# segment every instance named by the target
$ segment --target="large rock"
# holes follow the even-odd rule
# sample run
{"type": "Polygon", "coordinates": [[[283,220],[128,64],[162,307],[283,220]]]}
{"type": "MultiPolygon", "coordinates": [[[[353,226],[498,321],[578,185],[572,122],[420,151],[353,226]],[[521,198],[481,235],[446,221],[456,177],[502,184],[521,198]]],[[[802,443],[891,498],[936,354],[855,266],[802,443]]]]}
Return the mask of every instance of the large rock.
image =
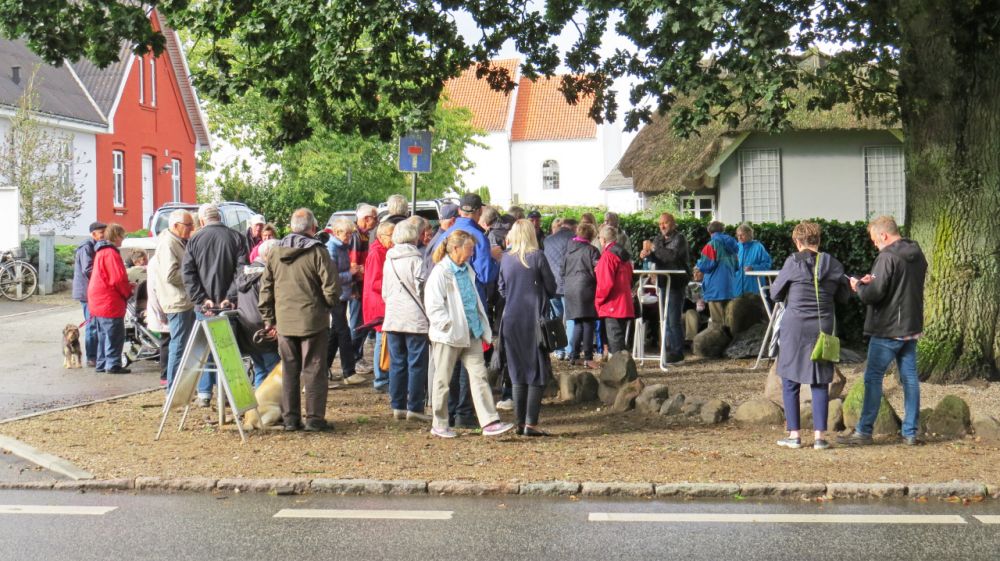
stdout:
{"type": "Polygon", "coordinates": [[[742,332],[735,334],[731,342],[725,351],[726,357],[735,359],[742,358],[755,358],[758,354],[767,329],[767,325],[758,323],[751,326],[742,332]]]}
{"type": "Polygon", "coordinates": [[[659,411],[660,415],[669,416],[681,414],[685,401],[685,396],[682,394],[674,394],[664,401],[659,411]]]}
{"type": "Polygon", "coordinates": [[[646,386],[642,380],[637,378],[621,386],[612,406],[612,411],[619,413],[625,412],[635,408],[636,400],[646,386]]]}
{"type": "Polygon", "coordinates": [[[711,324],[708,328],[700,332],[694,339],[692,348],[695,355],[707,358],[722,358],[726,349],[730,342],[731,338],[722,326],[711,324]]]}
{"type": "Polygon", "coordinates": [[[725,312],[726,316],[725,322],[734,336],[742,333],[754,326],[766,321],[766,316],[761,299],[758,294],[745,294],[728,302],[725,312]]]}
{"type": "Polygon", "coordinates": [[[1000,421],[989,415],[982,413],[976,413],[973,417],[972,422],[972,426],[976,436],[983,441],[992,444],[1000,444],[1000,421]]]}
{"type": "MultiPolygon", "coordinates": [[[[859,380],[852,386],[844,400],[843,409],[843,419],[846,427],[855,427],[860,416],[864,394],[864,380],[859,380]]],[[[900,418],[883,395],[880,407],[873,429],[873,435],[894,435],[899,432],[901,425],[900,418]]]]}
{"type": "Polygon", "coordinates": [[[598,398],[600,402],[609,407],[613,405],[618,394],[619,388],[598,383],[598,398]]]}
{"type": "Polygon", "coordinates": [[[735,411],[731,417],[739,423],[749,424],[772,425],[783,424],[784,420],[783,410],[770,400],[764,399],[745,401],[735,411]]]}
{"type": "Polygon", "coordinates": [[[707,424],[718,424],[728,420],[730,412],[730,405],[727,403],[718,399],[711,399],[702,406],[700,413],[701,420],[707,424]]]}
{"type": "Polygon", "coordinates": [[[669,396],[669,390],[667,385],[663,384],[654,384],[644,388],[635,401],[635,409],[641,413],[648,414],[658,414],[663,403],[669,396]]]}
{"type": "Polygon", "coordinates": [[[588,371],[581,371],[577,372],[565,373],[559,377],[559,399],[566,402],[578,403],[582,403],[594,401],[598,399],[598,381],[594,374],[588,371]]]}
{"type": "Polygon", "coordinates": [[[829,404],[828,417],[828,430],[833,431],[840,431],[845,429],[843,411],[843,399],[832,399],[829,404]]]}
{"type": "Polygon", "coordinates": [[[935,407],[928,420],[926,426],[927,432],[946,438],[960,438],[967,434],[971,425],[970,410],[964,400],[954,395],[945,395],[935,407]]]}
{"type": "Polygon", "coordinates": [[[704,404],[704,401],[698,400],[689,400],[684,403],[681,408],[681,413],[687,416],[694,417],[699,416],[702,408],[704,404]]]}
{"type": "Polygon", "coordinates": [[[854,351],[850,349],[842,347],[840,353],[840,363],[852,364],[865,362],[864,361],[866,357],[862,354],[854,351]]]}
{"type": "MultiPolygon", "coordinates": [[[[765,384],[764,397],[774,402],[783,409],[782,384],[782,379],[778,376],[776,363],[773,363],[769,372],[765,384]]],[[[831,400],[840,398],[846,385],[847,380],[839,368],[835,366],[833,380],[829,388],[829,397],[831,400]]],[[[807,387],[803,386],[800,390],[800,402],[804,402],[811,401],[811,390],[807,387]]]]}
{"type": "Polygon", "coordinates": [[[638,377],[636,365],[628,351],[620,351],[612,355],[608,362],[603,365],[600,375],[599,380],[601,384],[614,388],[618,388],[625,384],[634,380],[638,377]]]}
{"type": "Polygon", "coordinates": [[[931,416],[933,412],[933,408],[928,407],[920,410],[918,417],[918,434],[922,435],[926,435],[928,433],[927,428],[927,423],[931,416]]]}

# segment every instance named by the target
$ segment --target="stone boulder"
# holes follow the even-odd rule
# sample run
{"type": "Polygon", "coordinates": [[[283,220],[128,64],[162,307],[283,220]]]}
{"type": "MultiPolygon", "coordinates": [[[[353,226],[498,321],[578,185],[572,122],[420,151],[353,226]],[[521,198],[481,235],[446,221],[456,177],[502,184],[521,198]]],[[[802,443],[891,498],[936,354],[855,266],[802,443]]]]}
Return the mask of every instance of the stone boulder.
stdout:
{"type": "MultiPolygon", "coordinates": [[[[852,386],[843,402],[843,420],[846,427],[855,427],[860,416],[864,394],[864,380],[859,380],[852,386]]],[[[883,395],[880,407],[873,429],[873,434],[877,436],[884,435],[894,435],[898,433],[902,424],[899,417],[893,408],[883,395]]]]}
{"type": "Polygon", "coordinates": [[[995,444],[1000,444],[1000,421],[989,415],[981,413],[978,413],[973,416],[972,422],[972,426],[976,436],[984,442],[995,444]]]}
{"type": "Polygon", "coordinates": [[[758,323],[751,326],[742,332],[735,335],[725,351],[725,356],[732,359],[747,358],[755,358],[758,354],[767,329],[767,325],[758,323]]]}
{"type": "Polygon", "coordinates": [[[945,395],[934,408],[927,421],[926,428],[927,432],[946,438],[961,438],[967,434],[971,426],[971,419],[969,407],[962,399],[954,395],[945,395]]]}
{"type": "Polygon", "coordinates": [[[768,399],[757,399],[744,402],[738,406],[732,416],[737,422],[745,424],[771,425],[784,424],[784,415],[782,409],[768,399]]]}
{"type": "Polygon", "coordinates": [[[658,414],[663,403],[669,396],[669,390],[667,385],[663,384],[654,384],[644,388],[635,401],[635,407],[638,412],[645,414],[658,414]]]}
{"type": "Polygon", "coordinates": [[[664,401],[659,411],[659,414],[665,416],[681,415],[685,400],[685,396],[682,394],[674,394],[664,401]]]}
{"type": "Polygon", "coordinates": [[[699,416],[702,408],[704,404],[704,401],[698,400],[690,400],[685,402],[681,408],[681,414],[692,417],[699,416]]]}
{"type": "Polygon", "coordinates": [[[847,382],[846,378],[837,366],[834,366],[834,376],[829,388],[829,396],[831,400],[841,398],[847,382]]]}
{"type": "Polygon", "coordinates": [[[588,371],[581,371],[565,373],[559,376],[559,398],[561,401],[574,403],[584,403],[594,401],[598,399],[598,389],[599,383],[594,374],[588,371]]]}
{"type": "Polygon", "coordinates": [[[600,402],[609,407],[613,405],[618,394],[619,388],[598,383],[598,398],[600,402]]]}
{"type": "Polygon", "coordinates": [[[933,408],[922,408],[918,416],[918,434],[922,435],[926,435],[928,433],[927,428],[927,423],[931,416],[933,412],[933,408]]]}
{"type": "Polygon", "coordinates": [[[832,399],[829,404],[828,419],[828,431],[840,431],[845,429],[843,410],[843,400],[838,398],[839,399],[832,399]]]}
{"type": "Polygon", "coordinates": [[[613,388],[618,388],[625,384],[634,380],[638,377],[637,369],[635,362],[628,351],[620,351],[610,357],[607,363],[603,365],[599,378],[599,382],[603,385],[613,388]]]}
{"type": "Polygon", "coordinates": [[[700,415],[702,422],[709,424],[718,424],[728,420],[731,408],[729,404],[718,399],[712,399],[705,403],[701,408],[700,415]]]}
{"type": "Polygon", "coordinates": [[[764,397],[783,408],[782,385],[782,381],[780,377],[777,373],[777,362],[773,360],[765,382],[764,397]]]}
{"type": "Polygon", "coordinates": [[[612,412],[621,413],[634,409],[636,400],[643,390],[645,385],[642,379],[637,378],[621,386],[612,406],[612,412]]]}
{"type": "MultiPolygon", "coordinates": [[[[773,363],[769,372],[765,384],[764,397],[774,402],[783,409],[782,386],[782,381],[777,372],[776,363],[773,363]]],[[[831,400],[840,398],[842,395],[847,382],[846,378],[837,366],[834,366],[834,373],[833,380],[829,388],[829,395],[831,400]]],[[[804,386],[800,389],[800,402],[806,402],[811,401],[811,392],[808,387],[804,386]]]]}
{"type": "Polygon", "coordinates": [[[754,326],[767,322],[767,317],[761,300],[758,294],[745,294],[728,302],[725,312],[725,322],[734,336],[742,333],[754,326]]]}
{"type": "Polygon", "coordinates": [[[731,341],[731,338],[722,326],[711,324],[708,328],[700,332],[694,339],[692,346],[693,353],[698,356],[708,358],[722,358],[726,349],[731,341]]]}

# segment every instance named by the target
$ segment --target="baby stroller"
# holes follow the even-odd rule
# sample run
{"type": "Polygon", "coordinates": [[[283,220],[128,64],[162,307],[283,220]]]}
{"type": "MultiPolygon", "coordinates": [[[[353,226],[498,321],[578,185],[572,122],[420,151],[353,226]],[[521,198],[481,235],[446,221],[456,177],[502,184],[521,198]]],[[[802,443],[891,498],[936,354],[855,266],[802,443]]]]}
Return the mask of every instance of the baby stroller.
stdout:
{"type": "Polygon", "coordinates": [[[127,366],[137,361],[154,359],[159,360],[162,343],[159,335],[147,329],[145,320],[147,295],[146,280],[137,284],[132,296],[127,303],[126,307],[125,324],[125,344],[123,348],[122,365],[127,366]]]}

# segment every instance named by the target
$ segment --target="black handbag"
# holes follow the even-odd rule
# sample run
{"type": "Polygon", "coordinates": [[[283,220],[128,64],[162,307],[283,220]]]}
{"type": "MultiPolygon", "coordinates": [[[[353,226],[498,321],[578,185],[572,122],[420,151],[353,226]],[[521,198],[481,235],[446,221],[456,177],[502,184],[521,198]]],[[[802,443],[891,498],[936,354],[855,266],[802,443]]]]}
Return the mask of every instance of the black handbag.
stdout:
{"type": "Polygon", "coordinates": [[[560,349],[564,349],[568,343],[565,327],[561,318],[550,318],[551,312],[545,312],[551,306],[546,302],[542,315],[538,318],[536,326],[536,337],[539,343],[539,347],[546,352],[551,352],[560,349]]]}

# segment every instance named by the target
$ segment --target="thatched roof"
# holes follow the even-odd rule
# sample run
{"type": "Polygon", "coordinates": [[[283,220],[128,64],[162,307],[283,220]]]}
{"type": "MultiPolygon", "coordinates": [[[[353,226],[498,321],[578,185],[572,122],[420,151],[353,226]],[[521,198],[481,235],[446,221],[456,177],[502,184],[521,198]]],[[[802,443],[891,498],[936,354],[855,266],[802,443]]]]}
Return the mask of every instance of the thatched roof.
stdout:
{"type": "MultiPolygon", "coordinates": [[[[672,111],[656,117],[639,132],[618,164],[623,175],[632,179],[635,191],[651,193],[667,191],[685,191],[713,185],[718,172],[719,157],[729,155],[751,133],[761,131],[755,122],[744,123],[733,130],[720,123],[714,122],[700,129],[698,133],[686,139],[678,138],[671,128],[672,111]]],[[[789,115],[790,130],[893,130],[899,126],[888,125],[876,118],[859,117],[850,104],[839,104],[828,110],[806,110],[805,95],[789,115]]]]}

